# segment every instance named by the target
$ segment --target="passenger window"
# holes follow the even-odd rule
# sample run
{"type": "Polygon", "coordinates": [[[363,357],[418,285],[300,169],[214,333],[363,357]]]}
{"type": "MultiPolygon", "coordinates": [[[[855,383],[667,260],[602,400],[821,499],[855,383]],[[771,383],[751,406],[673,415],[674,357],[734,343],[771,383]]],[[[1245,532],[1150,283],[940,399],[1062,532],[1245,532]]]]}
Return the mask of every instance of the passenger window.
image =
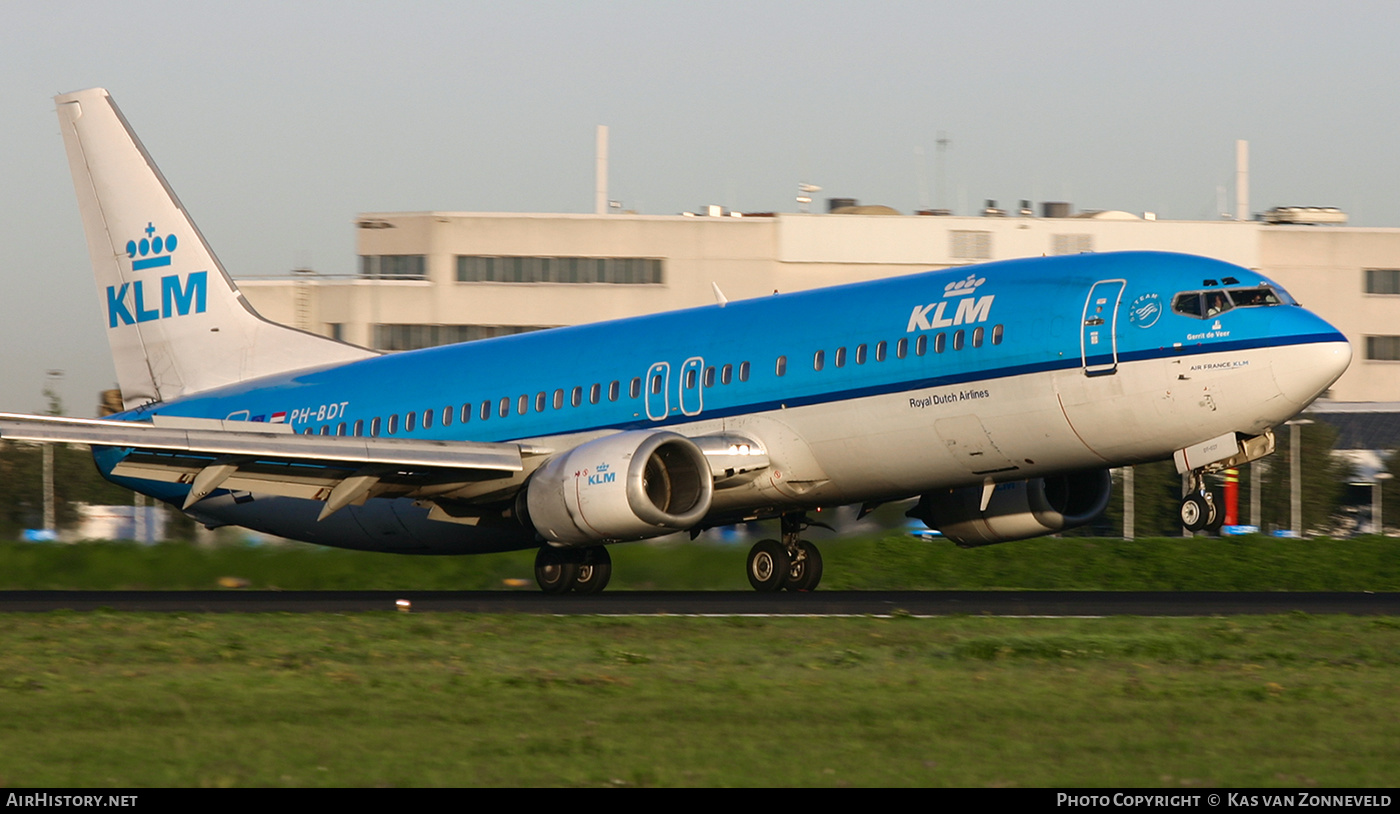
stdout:
{"type": "Polygon", "coordinates": [[[609,401],[615,402],[619,399],[620,393],[620,381],[614,380],[609,384],[608,395],[609,401]]]}
{"type": "Polygon", "coordinates": [[[881,341],[877,343],[875,351],[875,357],[877,362],[882,362],[886,360],[887,356],[887,345],[886,341],[881,341]]]}
{"type": "Polygon", "coordinates": [[[629,396],[634,399],[639,397],[641,386],[641,377],[634,377],[631,381],[629,388],[629,396]]]}
{"type": "Polygon", "coordinates": [[[411,412],[406,415],[404,424],[405,432],[409,432],[413,431],[416,425],[416,412],[411,412]]]}
{"type": "Polygon", "coordinates": [[[423,429],[426,430],[431,429],[433,423],[434,411],[430,409],[424,411],[421,424],[423,429]]]}
{"type": "MultiPolygon", "coordinates": [[[[925,355],[927,351],[927,334],[920,334],[915,341],[915,355],[921,357],[925,355]]],[[[939,335],[941,340],[942,334],[939,335]]]]}
{"type": "Polygon", "coordinates": [[[388,418],[387,430],[389,435],[393,435],[397,433],[399,419],[397,414],[393,414],[388,418]]]}
{"type": "Polygon", "coordinates": [[[862,365],[866,362],[867,356],[867,344],[861,344],[857,346],[855,354],[855,360],[857,365],[862,365]]]}
{"type": "Polygon", "coordinates": [[[721,368],[720,379],[721,383],[726,385],[731,383],[732,379],[733,369],[732,364],[726,364],[721,368]]]}
{"type": "Polygon", "coordinates": [[[716,367],[711,366],[706,369],[704,379],[705,387],[709,388],[714,386],[716,381],[716,367]]]}
{"type": "Polygon", "coordinates": [[[320,427],[319,434],[322,436],[328,436],[330,433],[330,429],[329,425],[323,425],[320,427]]]}
{"type": "MultiPolygon", "coordinates": [[[[601,385],[596,383],[590,387],[589,400],[590,404],[598,404],[601,396],[601,385]]],[[[695,371],[691,371],[692,375],[695,371]]]]}
{"type": "Polygon", "coordinates": [[[362,437],[364,428],[362,419],[355,421],[353,425],[353,436],[358,437],[362,437]]]}
{"type": "Polygon", "coordinates": [[[346,434],[347,425],[343,421],[337,425],[336,434],[339,437],[344,437],[346,434]]]}
{"type": "Polygon", "coordinates": [[[984,327],[979,326],[973,330],[971,340],[973,348],[979,348],[983,345],[984,327]]]}
{"type": "Polygon", "coordinates": [[[945,352],[947,338],[945,333],[940,332],[936,335],[934,345],[935,343],[935,353],[940,354],[945,352]]]}
{"type": "Polygon", "coordinates": [[[992,345],[1000,345],[1003,339],[1004,327],[1002,324],[998,324],[993,327],[992,336],[992,345]]]}
{"type": "Polygon", "coordinates": [[[501,417],[508,417],[510,410],[510,405],[511,401],[510,397],[502,397],[499,402],[498,408],[498,412],[501,417]]]}
{"type": "Polygon", "coordinates": [[[964,330],[960,329],[953,334],[953,346],[954,350],[961,350],[964,346],[964,330]]]}
{"type": "Polygon", "coordinates": [[[686,371],[685,380],[685,389],[694,389],[696,385],[697,379],[696,370],[692,369],[686,371]]]}
{"type": "Polygon", "coordinates": [[[652,377],[651,384],[651,393],[655,395],[662,393],[662,387],[663,377],[659,374],[657,374],[652,377]]]}
{"type": "Polygon", "coordinates": [[[902,359],[906,358],[908,350],[908,342],[907,338],[902,338],[896,342],[896,356],[898,359],[902,359]]]}
{"type": "Polygon", "coordinates": [[[570,402],[573,407],[577,407],[581,405],[582,401],[582,395],[583,391],[581,386],[576,386],[572,389],[570,402]]]}
{"type": "Polygon", "coordinates": [[[482,401],[480,409],[480,419],[483,421],[488,420],[491,414],[491,401],[482,401]]]}
{"type": "Polygon", "coordinates": [[[526,414],[529,409],[530,399],[528,394],[521,394],[517,400],[517,414],[522,415],[526,414]]]}
{"type": "Polygon", "coordinates": [[[310,435],[314,434],[314,428],[308,426],[308,427],[304,428],[302,432],[303,435],[310,435]]]}
{"type": "Polygon", "coordinates": [[[777,357],[775,368],[775,372],[776,376],[781,377],[785,375],[787,363],[786,355],[777,357]]]}
{"type": "Polygon", "coordinates": [[[460,409],[460,415],[461,423],[468,423],[471,419],[473,404],[469,402],[462,405],[460,409]]]}
{"type": "Polygon", "coordinates": [[[825,354],[824,350],[820,350],[815,353],[813,365],[814,365],[814,370],[819,371],[823,370],[825,359],[825,354]]]}
{"type": "Polygon", "coordinates": [[[841,347],[836,350],[834,361],[836,367],[840,368],[844,367],[846,360],[846,347],[841,347]]]}
{"type": "Polygon", "coordinates": [[[740,383],[749,381],[751,367],[749,361],[745,361],[740,364],[739,371],[739,379],[740,383]]]}
{"type": "Polygon", "coordinates": [[[535,396],[535,412],[542,412],[545,410],[547,402],[547,392],[541,391],[535,396]]]}
{"type": "Polygon", "coordinates": [[[371,422],[370,431],[370,435],[373,437],[379,437],[380,433],[380,417],[374,417],[371,422]]]}
{"type": "Polygon", "coordinates": [[[553,393],[552,402],[554,409],[562,409],[564,402],[564,393],[563,389],[556,389],[553,393]]]}
{"type": "Polygon", "coordinates": [[[441,424],[445,427],[452,426],[454,409],[450,406],[442,408],[441,419],[441,424]]]}

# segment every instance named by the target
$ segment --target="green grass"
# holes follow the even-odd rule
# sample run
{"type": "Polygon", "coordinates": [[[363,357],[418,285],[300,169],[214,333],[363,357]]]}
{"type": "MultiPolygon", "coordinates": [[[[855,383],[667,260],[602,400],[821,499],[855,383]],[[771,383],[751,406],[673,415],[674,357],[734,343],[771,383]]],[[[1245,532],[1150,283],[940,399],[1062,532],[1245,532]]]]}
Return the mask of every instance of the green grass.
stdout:
{"type": "MultiPolygon", "coordinates": [[[[1400,540],[1375,537],[1294,540],[1263,537],[1117,540],[1085,537],[1045,538],[965,550],[946,542],[924,542],[898,533],[819,541],[825,563],[824,590],[938,589],[1400,591],[1400,540]]],[[[357,552],[300,545],[200,548],[181,542],[148,547],[117,543],[94,543],[77,545],[0,543],[0,589],[207,589],[224,577],[241,578],[252,588],[313,589],[500,589],[513,578],[533,590],[533,551],[462,557],[423,557],[357,552]]],[[[610,590],[748,590],[743,568],[748,545],[669,543],[627,543],[609,547],[615,564],[610,590]]]]}
{"type": "Polygon", "coordinates": [[[56,613],[0,616],[0,784],[8,786],[1145,786],[1395,786],[1400,776],[1400,625],[1392,618],[1289,616],[1228,619],[703,619],[373,614],[349,615],[187,615],[56,613]]]}

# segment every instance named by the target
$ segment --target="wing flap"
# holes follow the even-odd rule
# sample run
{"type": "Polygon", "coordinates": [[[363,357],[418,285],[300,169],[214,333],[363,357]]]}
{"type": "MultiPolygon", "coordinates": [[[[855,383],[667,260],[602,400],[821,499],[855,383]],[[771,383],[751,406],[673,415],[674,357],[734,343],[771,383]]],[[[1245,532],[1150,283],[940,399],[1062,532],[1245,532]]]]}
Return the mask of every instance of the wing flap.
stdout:
{"type": "Polygon", "coordinates": [[[263,428],[243,422],[178,419],[152,423],[0,413],[0,439],[116,447],[132,450],[112,469],[113,475],[191,485],[185,509],[219,489],[326,501],[322,519],[347,505],[363,503],[368,497],[394,495],[430,497],[468,488],[486,495],[506,490],[525,469],[526,457],[545,455],[553,450],[524,444],[435,441],[412,439],[301,435],[282,429],[263,428]],[[499,487],[483,488],[483,482],[504,481],[499,487]]]}
{"type": "Polygon", "coordinates": [[[247,429],[226,429],[229,425],[249,423],[210,421],[211,429],[100,419],[85,419],[0,413],[0,438],[11,440],[86,444],[221,456],[238,456],[253,459],[301,460],[318,463],[341,462],[358,466],[366,464],[517,472],[523,470],[522,456],[547,454],[550,450],[520,444],[416,440],[412,439],[306,435],[247,429]]]}

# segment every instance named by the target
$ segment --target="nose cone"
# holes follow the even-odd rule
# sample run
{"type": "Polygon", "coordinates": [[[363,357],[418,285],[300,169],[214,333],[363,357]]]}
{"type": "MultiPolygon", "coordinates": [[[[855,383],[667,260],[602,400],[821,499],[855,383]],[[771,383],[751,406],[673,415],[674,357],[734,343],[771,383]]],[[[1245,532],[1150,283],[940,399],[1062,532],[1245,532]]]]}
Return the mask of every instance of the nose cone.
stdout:
{"type": "Polygon", "coordinates": [[[1306,407],[1336,381],[1345,372],[1352,358],[1351,346],[1338,334],[1335,340],[1283,346],[1279,348],[1272,364],[1272,373],[1282,395],[1300,410],[1306,407]]]}

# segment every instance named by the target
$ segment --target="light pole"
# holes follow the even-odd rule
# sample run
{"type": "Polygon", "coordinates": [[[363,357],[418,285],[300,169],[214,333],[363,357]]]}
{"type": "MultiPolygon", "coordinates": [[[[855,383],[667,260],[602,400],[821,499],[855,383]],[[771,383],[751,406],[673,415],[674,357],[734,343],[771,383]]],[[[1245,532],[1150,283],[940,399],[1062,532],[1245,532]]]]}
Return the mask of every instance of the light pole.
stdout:
{"type": "Polygon", "coordinates": [[[1373,498],[1372,515],[1373,533],[1385,536],[1383,517],[1382,495],[1384,482],[1395,477],[1389,472],[1377,472],[1374,477],[1373,484],[1373,498]]]}
{"type": "Polygon", "coordinates": [[[1290,435],[1290,489],[1291,511],[1291,527],[1295,537],[1302,537],[1301,464],[1301,426],[1313,424],[1313,420],[1305,419],[1294,419],[1285,423],[1291,428],[1290,435]]]}
{"type": "MultiPolygon", "coordinates": [[[[42,528],[47,533],[55,533],[56,521],[54,482],[54,451],[52,443],[45,443],[42,447],[43,511],[42,528]]],[[[46,374],[46,382],[43,391],[46,401],[45,407],[48,415],[59,415],[62,411],[61,400],[58,394],[58,386],[63,376],[63,370],[48,370],[46,374]]]]}

